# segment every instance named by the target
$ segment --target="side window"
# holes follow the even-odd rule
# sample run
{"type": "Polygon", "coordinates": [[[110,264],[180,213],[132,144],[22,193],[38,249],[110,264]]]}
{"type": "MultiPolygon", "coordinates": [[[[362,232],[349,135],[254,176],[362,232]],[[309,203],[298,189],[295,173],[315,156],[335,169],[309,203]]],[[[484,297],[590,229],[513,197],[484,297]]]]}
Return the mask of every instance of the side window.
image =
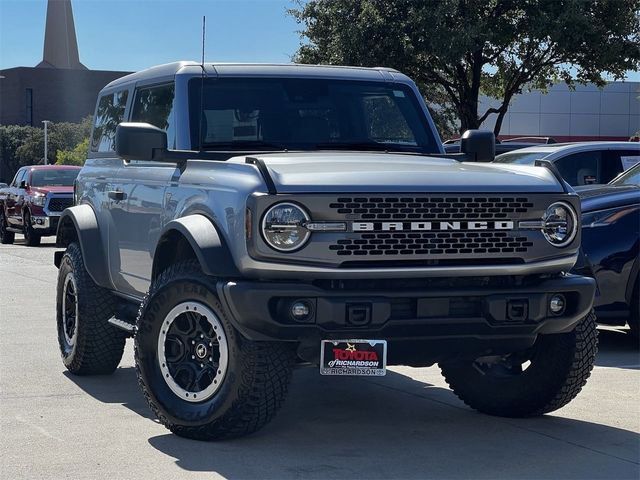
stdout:
{"type": "Polygon", "coordinates": [[[15,175],[10,185],[10,187],[17,187],[19,184],[19,180],[22,176],[24,172],[24,170],[20,169],[15,175]]]}
{"type": "Polygon", "coordinates": [[[556,161],[555,164],[563,178],[571,185],[575,186],[602,183],[599,169],[603,152],[597,151],[589,151],[587,152],[581,152],[569,155],[556,161]]]}
{"type": "Polygon", "coordinates": [[[128,90],[107,94],[100,97],[96,114],[91,145],[91,150],[95,152],[109,152],[115,150],[115,133],[117,125],[124,120],[124,115],[128,94],[128,90]]]}
{"type": "Polygon", "coordinates": [[[17,179],[17,183],[16,186],[19,187],[23,181],[26,181],[28,176],[29,170],[27,169],[23,169],[20,173],[17,179]]]}
{"type": "Polygon", "coordinates": [[[640,148],[635,150],[611,150],[610,153],[612,157],[616,158],[620,165],[621,170],[618,172],[627,170],[635,165],[640,162],[640,148]]]}
{"type": "Polygon", "coordinates": [[[151,124],[166,131],[169,149],[175,148],[175,121],[173,104],[174,96],[174,84],[167,84],[169,85],[156,86],[137,90],[132,110],[131,122],[143,122],[151,124]]]}

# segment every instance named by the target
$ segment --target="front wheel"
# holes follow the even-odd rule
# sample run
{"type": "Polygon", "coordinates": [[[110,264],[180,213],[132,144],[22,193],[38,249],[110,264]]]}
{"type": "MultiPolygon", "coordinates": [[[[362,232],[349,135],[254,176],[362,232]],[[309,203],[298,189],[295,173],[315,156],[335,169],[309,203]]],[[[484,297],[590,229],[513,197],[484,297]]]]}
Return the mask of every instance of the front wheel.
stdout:
{"type": "Polygon", "coordinates": [[[561,408],[572,400],[586,383],[594,364],[598,344],[595,314],[591,312],[576,327],[572,332],[562,334],[540,335],[533,347],[525,351],[497,357],[484,357],[473,360],[444,363],[440,366],[445,379],[455,394],[470,407],[487,414],[508,417],[525,417],[541,415],[561,408]]]}
{"type": "Polygon", "coordinates": [[[24,221],[23,232],[25,239],[25,243],[29,246],[36,246],[40,245],[41,240],[41,236],[35,232],[31,220],[31,214],[27,211],[24,216],[24,221]]]}
{"type": "Polygon", "coordinates": [[[135,358],[139,383],[151,409],[165,426],[177,435],[200,440],[210,440],[242,436],[254,432],[271,420],[284,401],[290,380],[294,358],[293,349],[285,344],[273,342],[255,342],[246,339],[232,326],[218,300],[214,283],[201,272],[196,262],[190,261],[174,265],[161,274],[153,284],[140,309],[135,340],[135,358]]]}

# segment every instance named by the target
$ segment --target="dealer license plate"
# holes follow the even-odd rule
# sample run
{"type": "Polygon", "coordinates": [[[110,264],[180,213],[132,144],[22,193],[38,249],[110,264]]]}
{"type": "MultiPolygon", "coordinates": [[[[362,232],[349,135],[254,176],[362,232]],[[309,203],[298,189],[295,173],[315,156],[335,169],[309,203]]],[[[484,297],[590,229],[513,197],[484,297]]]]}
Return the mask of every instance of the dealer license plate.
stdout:
{"type": "Polygon", "coordinates": [[[325,375],[372,376],[384,376],[386,372],[386,364],[387,342],[383,340],[374,340],[355,339],[351,340],[321,340],[320,374],[325,375]]]}

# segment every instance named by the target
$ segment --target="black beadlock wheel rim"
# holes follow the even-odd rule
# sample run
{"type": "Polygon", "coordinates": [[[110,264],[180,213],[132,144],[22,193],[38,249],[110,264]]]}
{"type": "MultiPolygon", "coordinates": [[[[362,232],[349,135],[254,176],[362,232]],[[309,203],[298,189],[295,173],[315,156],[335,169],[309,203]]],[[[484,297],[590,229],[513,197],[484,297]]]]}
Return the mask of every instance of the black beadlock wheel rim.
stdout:
{"type": "Polygon", "coordinates": [[[77,336],[78,309],[77,287],[73,273],[69,272],[66,276],[63,284],[62,305],[62,327],[64,339],[68,347],[72,348],[75,344],[77,336]]]}
{"type": "Polygon", "coordinates": [[[211,398],[221,386],[226,373],[228,362],[228,345],[222,324],[216,314],[207,306],[199,302],[182,302],[171,310],[164,319],[158,335],[158,362],[165,382],[178,397],[189,402],[200,402],[211,398]]]}

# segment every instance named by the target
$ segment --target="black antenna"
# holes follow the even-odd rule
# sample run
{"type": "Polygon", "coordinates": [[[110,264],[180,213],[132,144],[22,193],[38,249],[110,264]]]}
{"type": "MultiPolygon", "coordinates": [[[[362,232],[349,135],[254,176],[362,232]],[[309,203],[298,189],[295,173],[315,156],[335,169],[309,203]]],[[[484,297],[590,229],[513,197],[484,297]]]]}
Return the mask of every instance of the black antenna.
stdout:
{"type": "Polygon", "coordinates": [[[203,16],[202,25],[202,44],[201,77],[200,107],[199,130],[199,146],[198,150],[202,152],[203,137],[202,124],[202,117],[204,116],[203,101],[204,82],[205,72],[205,43],[206,21],[206,16],[203,16]]]}

